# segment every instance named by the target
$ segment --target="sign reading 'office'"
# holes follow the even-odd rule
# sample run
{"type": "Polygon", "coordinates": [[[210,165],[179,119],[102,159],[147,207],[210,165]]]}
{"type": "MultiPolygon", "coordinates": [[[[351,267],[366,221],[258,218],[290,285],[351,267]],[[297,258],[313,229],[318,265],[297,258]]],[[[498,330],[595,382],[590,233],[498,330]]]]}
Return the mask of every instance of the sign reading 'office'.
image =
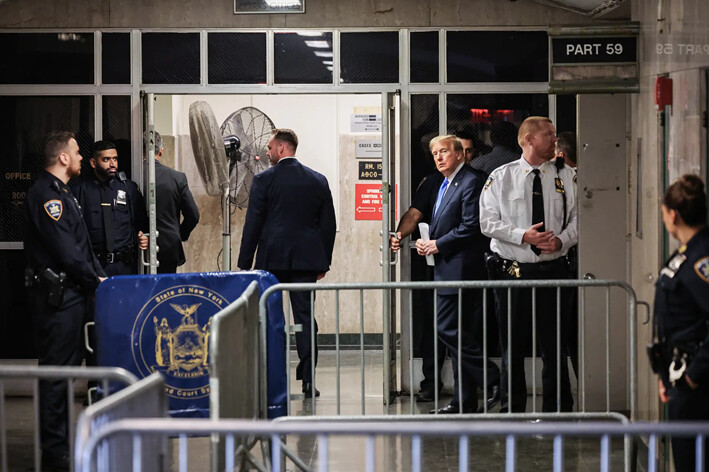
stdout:
{"type": "Polygon", "coordinates": [[[637,61],[637,37],[589,37],[577,38],[561,37],[552,39],[553,59],[554,64],[607,63],[631,63],[637,61]]]}

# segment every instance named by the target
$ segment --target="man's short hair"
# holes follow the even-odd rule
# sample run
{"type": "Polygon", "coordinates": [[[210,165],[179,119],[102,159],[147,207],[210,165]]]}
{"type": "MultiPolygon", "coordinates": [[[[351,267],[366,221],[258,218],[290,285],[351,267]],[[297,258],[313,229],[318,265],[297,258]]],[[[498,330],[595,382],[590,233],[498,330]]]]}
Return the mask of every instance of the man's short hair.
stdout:
{"type": "Polygon", "coordinates": [[[277,128],[272,131],[272,137],[276,140],[289,145],[292,147],[293,151],[296,151],[298,146],[298,138],[296,134],[293,130],[284,128],[277,128]]]}
{"type": "Polygon", "coordinates": [[[457,129],[454,134],[457,138],[461,139],[470,140],[474,142],[475,141],[475,137],[473,132],[467,129],[457,129]]]}
{"type": "Polygon", "coordinates": [[[576,134],[573,132],[563,132],[558,134],[557,138],[557,142],[556,146],[559,151],[564,153],[567,158],[567,160],[577,164],[577,151],[576,134]]]}
{"type": "Polygon", "coordinates": [[[51,167],[56,161],[60,153],[65,151],[71,139],[75,139],[75,135],[71,132],[67,131],[51,131],[45,138],[43,147],[44,151],[43,166],[46,168],[51,167]]]}
{"type": "MultiPolygon", "coordinates": [[[[162,148],[162,139],[160,135],[157,131],[154,131],[155,151],[155,155],[159,154],[159,153],[162,148]]],[[[147,158],[148,152],[148,147],[149,131],[145,131],[143,136],[144,140],[144,154],[147,158]]]]}
{"type": "Polygon", "coordinates": [[[529,133],[533,134],[538,132],[541,128],[543,123],[553,123],[548,117],[534,116],[530,116],[524,120],[519,129],[518,136],[518,143],[520,147],[524,147],[524,136],[529,133]]]}
{"type": "Polygon", "coordinates": [[[430,141],[429,146],[430,151],[434,145],[440,142],[448,142],[452,143],[454,151],[462,153],[464,151],[462,143],[458,137],[454,135],[440,135],[435,137],[430,141]]]}
{"type": "Polygon", "coordinates": [[[101,152],[114,149],[117,149],[116,145],[112,142],[107,140],[100,140],[93,143],[92,148],[92,157],[97,158],[101,152]]]}

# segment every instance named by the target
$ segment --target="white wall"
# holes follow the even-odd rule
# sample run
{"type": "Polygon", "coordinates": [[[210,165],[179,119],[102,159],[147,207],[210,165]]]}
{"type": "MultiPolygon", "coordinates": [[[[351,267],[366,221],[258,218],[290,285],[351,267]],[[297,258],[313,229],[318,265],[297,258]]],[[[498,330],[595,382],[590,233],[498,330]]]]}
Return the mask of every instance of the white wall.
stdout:
{"type": "MultiPolygon", "coordinates": [[[[156,111],[162,117],[156,128],[165,138],[166,162],[187,174],[190,186],[201,212],[201,220],[186,245],[187,263],[178,270],[182,272],[196,272],[218,270],[219,252],[222,248],[222,222],[219,198],[207,195],[196,167],[189,134],[189,105],[200,100],[210,103],[219,126],[233,111],[245,106],[254,106],[269,116],[277,127],[292,128],[299,136],[299,146],[296,154],[299,160],[327,177],[333,197],[338,227],[331,269],[323,283],[352,282],[373,282],[382,280],[379,254],[381,221],[355,221],[355,186],[358,181],[358,163],[355,157],[355,143],[357,139],[379,139],[377,133],[351,133],[351,114],[356,113],[376,114],[380,112],[381,94],[351,95],[175,95],[157,100],[156,111]]],[[[359,332],[359,293],[342,294],[340,301],[340,333],[359,332]]],[[[382,320],[381,293],[366,293],[364,301],[364,328],[366,333],[381,332],[382,320]]],[[[316,310],[321,333],[335,333],[335,296],[330,292],[316,298],[316,310]]],[[[246,210],[234,210],[231,218],[232,252],[232,267],[235,270],[246,210]]]]}

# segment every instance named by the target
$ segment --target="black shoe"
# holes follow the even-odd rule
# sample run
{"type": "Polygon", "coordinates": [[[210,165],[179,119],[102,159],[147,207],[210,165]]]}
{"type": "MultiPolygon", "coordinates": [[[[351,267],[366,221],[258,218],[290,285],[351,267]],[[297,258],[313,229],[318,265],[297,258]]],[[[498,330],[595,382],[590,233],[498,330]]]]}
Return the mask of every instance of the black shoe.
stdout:
{"type": "Polygon", "coordinates": [[[59,457],[43,455],[42,460],[42,471],[45,472],[70,471],[70,459],[68,454],[59,457]]]}
{"type": "MultiPolygon", "coordinates": [[[[460,405],[451,403],[444,407],[438,409],[434,409],[430,410],[429,414],[435,414],[436,412],[439,414],[457,414],[461,413],[460,405]]],[[[462,413],[466,414],[471,413],[476,413],[477,409],[476,407],[467,407],[463,406],[462,413]]]]}
{"type": "MultiPolygon", "coordinates": [[[[312,398],[313,396],[313,391],[312,393],[313,388],[311,383],[304,383],[302,389],[302,393],[304,394],[305,398],[312,398]]],[[[319,397],[320,395],[320,391],[316,389],[315,390],[315,397],[319,397]]]]}
{"type": "MultiPolygon", "coordinates": [[[[492,387],[490,396],[486,399],[487,409],[488,413],[500,400],[500,395],[499,384],[492,387]]],[[[477,411],[479,413],[484,413],[484,406],[480,405],[477,411]]]]}
{"type": "Polygon", "coordinates": [[[435,392],[432,390],[420,390],[415,396],[416,401],[419,402],[433,402],[435,399],[435,392]]]}

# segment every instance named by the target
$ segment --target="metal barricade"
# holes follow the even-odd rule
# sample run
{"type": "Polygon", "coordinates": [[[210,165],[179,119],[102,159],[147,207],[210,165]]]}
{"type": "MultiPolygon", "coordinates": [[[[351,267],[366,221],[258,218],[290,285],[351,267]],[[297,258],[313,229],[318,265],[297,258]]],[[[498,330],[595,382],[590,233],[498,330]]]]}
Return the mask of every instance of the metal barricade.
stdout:
{"type": "MultiPolygon", "coordinates": [[[[134,447],[132,464],[127,455],[123,470],[142,471],[139,459],[145,438],[157,435],[178,437],[179,457],[178,470],[187,470],[187,437],[191,435],[218,434],[225,436],[226,451],[225,456],[226,470],[233,470],[236,437],[258,436],[271,439],[273,472],[283,471],[280,438],[295,436],[303,443],[309,458],[308,471],[387,470],[435,471],[442,470],[504,470],[508,471],[537,469],[560,471],[565,470],[565,460],[577,459],[586,461],[584,468],[593,468],[596,463],[603,472],[618,468],[619,461],[624,470],[633,470],[635,465],[625,454],[618,454],[620,442],[647,440],[648,448],[642,459],[647,460],[648,470],[657,470],[659,440],[667,436],[696,438],[696,456],[701,464],[705,455],[705,439],[709,432],[709,422],[644,423],[548,421],[504,421],[498,418],[490,421],[466,421],[464,417],[449,416],[427,421],[413,418],[409,421],[369,420],[344,421],[340,418],[329,418],[314,422],[303,419],[281,422],[234,420],[172,419],[121,420],[111,423],[91,437],[77,453],[84,467],[76,472],[91,472],[89,467],[105,443],[122,436],[134,447]],[[446,449],[446,454],[424,454],[424,443],[427,448],[446,449]]],[[[704,470],[700,464],[696,470],[704,470]]]]}
{"type": "Polygon", "coordinates": [[[79,379],[100,381],[104,392],[109,392],[109,382],[115,382],[125,385],[130,385],[138,381],[134,375],[122,368],[85,367],[43,366],[25,366],[0,365],[0,452],[2,468],[2,472],[8,472],[8,462],[6,412],[4,385],[6,379],[24,379],[33,381],[33,407],[34,411],[33,424],[33,445],[34,467],[35,471],[39,471],[41,467],[40,430],[39,380],[67,380],[67,387],[69,430],[70,450],[73,450],[74,430],[74,425],[71,419],[74,418],[74,388],[73,381],[79,379]]]}
{"type": "MultiPolygon", "coordinates": [[[[360,340],[364,334],[363,307],[365,291],[407,291],[409,295],[409,312],[401,314],[402,323],[409,322],[409,331],[413,331],[412,324],[411,295],[414,290],[427,290],[456,289],[458,293],[458,327],[464,315],[461,300],[464,291],[477,291],[481,293],[483,313],[482,320],[481,347],[484,366],[489,360],[487,341],[488,330],[486,321],[489,311],[495,309],[486,301],[489,290],[507,291],[508,300],[512,290],[530,289],[532,301],[542,291],[556,290],[556,357],[557,387],[556,398],[557,412],[561,412],[561,374],[560,363],[566,362],[566,354],[562,354],[561,316],[565,316],[561,301],[565,291],[578,291],[580,300],[579,323],[579,348],[580,354],[577,376],[580,380],[577,388],[576,411],[581,412],[601,411],[609,413],[615,410],[628,411],[630,418],[635,418],[637,395],[637,371],[636,324],[637,302],[635,293],[629,285],[621,281],[607,280],[564,280],[469,281],[447,282],[409,282],[330,284],[280,284],[272,286],[263,293],[259,303],[261,326],[261,371],[265,371],[265,335],[266,305],[269,296],[278,292],[311,291],[311,345],[315,346],[315,336],[313,311],[315,292],[335,292],[335,340],[339,340],[340,306],[340,292],[359,292],[359,307],[347,305],[348,310],[360,310],[360,340]],[[604,339],[591,341],[584,328],[586,319],[590,314],[585,312],[587,290],[601,290],[604,296],[592,298],[594,302],[605,299],[605,309],[603,313],[592,312],[593,319],[599,321],[604,339]],[[625,298],[624,306],[628,308],[619,315],[627,325],[627,331],[614,332],[611,325],[611,291],[614,287],[620,290],[625,298]],[[603,375],[602,381],[586,382],[586,350],[597,345],[595,352],[605,360],[605,364],[596,375],[603,375]],[[611,336],[622,337],[623,355],[627,354],[627,361],[611,365],[611,336]],[[604,399],[591,406],[587,404],[587,393],[592,387],[596,391],[604,387],[604,399]],[[611,373],[622,380],[617,398],[611,398],[611,373]]],[[[340,349],[336,346],[336,414],[340,414],[341,393],[340,388],[340,349]]],[[[536,311],[532,308],[531,337],[532,360],[537,357],[536,311]]],[[[536,366],[532,363],[532,413],[537,414],[536,366]]],[[[361,415],[365,415],[364,392],[364,353],[361,345],[360,375],[362,383],[361,415]]],[[[298,327],[291,327],[290,315],[291,309],[286,305],[286,332],[297,331],[298,327]]],[[[409,386],[413,385],[413,356],[401,361],[409,364],[409,386]]],[[[508,302],[507,316],[509,329],[505,335],[510,339],[513,327],[511,322],[512,308],[508,302]]],[[[483,411],[488,412],[484,400],[487,396],[487,367],[484,371],[483,394],[483,411]]],[[[384,414],[389,414],[390,399],[383,394],[384,414]]],[[[411,401],[410,414],[414,413],[414,388],[409,391],[411,401]]],[[[261,375],[261,391],[266,391],[266,377],[261,375]]],[[[313,394],[311,414],[316,414],[316,400],[313,394]]],[[[316,373],[313,367],[313,392],[316,387],[316,373]]],[[[434,324],[431,328],[437,334],[438,327],[434,318],[434,324]]],[[[512,396],[511,382],[509,382],[508,398],[512,396]]],[[[290,353],[290,340],[288,336],[286,350],[290,353]]],[[[436,388],[435,401],[437,405],[439,392],[436,388]]],[[[458,348],[460,352],[461,342],[459,329],[458,348]]],[[[461,377],[461,362],[456,367],[461,377]]],[[[409,353],[413,353],[413,344],[409,344],[409,353]]],[[[520,368],[520,366],[508,365],[508,369],[520,368]]],[[[290,372],[288,368],[288,384],[290,389],[290,372]]],[[[437,309],[434,295],[434,314],[437,309]]]]}
{"type": "MultiPolygon", "coordinates": [[[[167,418],[167,397],[165,393],[165,383],[160,373],[156,372],[126,388],[88,407],[81,415],[77,425],[75,455],[75,470],[110,471],[123,470],[128,462],[126,458],[134,451],[134,445],[125,438],[115,438],[104,443],[90,464],[81,463],[82,456],[79,452],[92,437],[117,420],[128,418],[167,418]]],[[[139,465],[144,470],[160,472],[167,469],[168,448],[166,438],[158,436],[152,436],[141,442],[138,454],[134,455],[132,466],[139,465]]]]}
{"type": "MultiPolygon", "coordinates": [[[[257,354],[259,345],[258,316],[258,283],[253,281],[238,299],[214,315],[211,322],[210,337],[210,419],[257,419],[259,415],[259,367],[257,354]]],[[[224,445],[218,435],[211,435],[211,471],[224,470],[224,445]]],[[[250,452],[256,441],[252,438],[245,438],[237,444],[237,456],[235,460],[242,468],[247,461],[254,465],[259,461],[250,452]]],[[[264,390],[263,397],[267,397],[264,390]]]]}

